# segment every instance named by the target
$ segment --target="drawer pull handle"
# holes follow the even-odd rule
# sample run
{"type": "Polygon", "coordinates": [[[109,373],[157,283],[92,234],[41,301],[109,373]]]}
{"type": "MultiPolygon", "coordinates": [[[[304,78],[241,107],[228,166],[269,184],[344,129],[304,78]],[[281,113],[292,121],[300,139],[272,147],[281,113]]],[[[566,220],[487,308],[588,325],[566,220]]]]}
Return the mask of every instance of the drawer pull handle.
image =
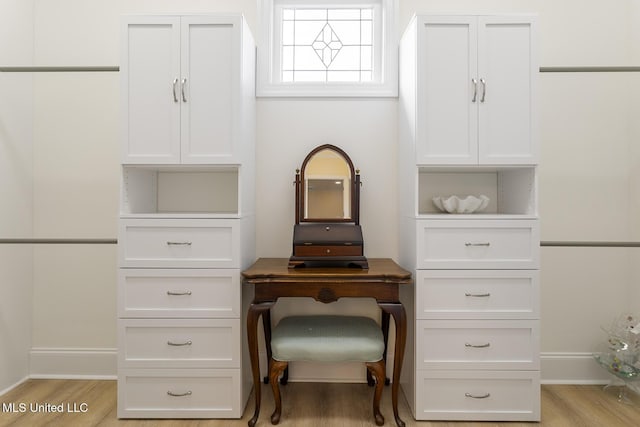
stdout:
{"type": "Polygon", "coordinates": [[[469,393],[465,393],[465,397],[476,399],[484,399],[490,397],[490,393],[486,393],[482,395],[476,395],[469,393]]]}
{"type": "Polygon", "coordinates": [[[171,241],[167,241],[167,245],[172,246],[191,246],[192,244],[192,242],[187,241],[181,242],[171,241]]]}
{"type": "Polygon", "coordinates": [[[465,343],[465,347],[470,348],[486,348],[490,347],[490,343],[481,344],[473,345],[475,344],[465,343]]]}
{"type": "Polygon", "coordinates": [[[489,297],[492,295],[489,293],[465,293],[465,297],[469,297],[484,298],[489,297]]]}
{"type": "Polygon", "coordinates": [[[181,397],[188,396],[192,395],[192,391],[187,391],[183,393],[175,393],[171,391],[167,391],[167,393],[169,396],[176,397],[181,397]]]}
{"type": "Polygon", "coordinates": [[[185,296],[185,295],[189,296],[193,295],[191,291],[167,291],[167,295],[172,296],[185,296]]]}
{"type": "Polygon", "coordinates": [[[485,242],[477,243],[467,242],[466,241],[465,246],[470,247],[488,247],[490,246],[490,242],[485,242]]]}
{"type": "Polygon", "coordinates": [[[166,341],[169,346],[190,346],[192,345],[192,341],[191,340],[187,340],[189,341],[178,343],[170,341],[166,341]]]}
{"type": "Polygon", "coordinates": [[[328,254],[332,252],[331,251],[330,249],[326,249],[326,253],[328,254]]]}

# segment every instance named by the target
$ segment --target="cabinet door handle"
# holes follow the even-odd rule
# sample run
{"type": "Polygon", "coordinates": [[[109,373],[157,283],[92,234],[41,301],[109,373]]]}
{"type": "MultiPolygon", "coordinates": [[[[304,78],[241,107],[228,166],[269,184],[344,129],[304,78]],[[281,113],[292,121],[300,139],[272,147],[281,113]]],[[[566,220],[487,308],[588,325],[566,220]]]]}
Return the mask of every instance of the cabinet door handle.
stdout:
{"type": "Polygon", "coordinates": [[[477,395],[470,393],[465,393],[465,397],[476,399],[484,399],[490,397],[490,393],[486,393],[482,395],[477,395]]]}
{"type": "Polygon", "coordinates": [[[177,92],[177,88],[178,78],[175,78],[173,81],[172,90],[173,94],[173,98],[175,103],[179,102],[177,92]]]}
{"type": "Polygon", "coordinates": [[[480,79],[480,81],[482,85],[482,96],[480,100],[481,104],[485,102],[485,100],[487,89],[486,81],[484,79],[480,79]]]}
{"type": "Polygon", "coordinates": [[[184,342],[179,342],[167,341],[167,345],[172,346],[191,346],[193,341],[189,340],[184,342]]]}
{"type": "Polygon", "coordinates": [[[167,295],[172,296],[188,296],[192,295],[192,292],[190,291],[167,291],[167,295]]]}
{"type": "Polygon", "coordinates": [[[183,78],[181,84],[181,90],[182,100],[183,102],[187,102],[187,100],[185,92],[185,88],[187,80],[186,78],[183,78]]]}
{"type": "Polygon", "coordinates": [[[192,242],[187,241],[181,242],[171,241],[167,241],[166,244],[170,246],[191,246],[192,244],[192,242]]]}
{"type": "Polygon", "coordinates": [[[465,293],[465,297],[469,297],[484,298],[489,297],[492,295],[489,293],[465,293]]]}
{"type": "Polygon", "coordinates": [[[181,397],[188,396],[192,395],[192,391],[188,390],[190,391],[188,391],[181,393],[176,393],[171,391],[167,391],[167,393],[169,396],[176,397],[181,397]]]}
{"type": "Polygon", "coordinates": [[[477,91],[478,87],[477,83],[478,83],[476,79],[472,79],[473,88],[473,92],[472,103],[475,103],[477,99],[477,91]]]}
{"type": "Polygon", "coordinates": [[[471,242],[467,242],[466,241],[465,246],[470,247],[480,246],[484,247],[488,247],[490,246],[490,242],[483,242],[475,243],[471,242]]]}
{"type": "Polygon", "coordinates": [[[490,343],[480,344],[475,344],[465,343],[465,347],[470,348],[486,348],[490,347],[490,343]]]}

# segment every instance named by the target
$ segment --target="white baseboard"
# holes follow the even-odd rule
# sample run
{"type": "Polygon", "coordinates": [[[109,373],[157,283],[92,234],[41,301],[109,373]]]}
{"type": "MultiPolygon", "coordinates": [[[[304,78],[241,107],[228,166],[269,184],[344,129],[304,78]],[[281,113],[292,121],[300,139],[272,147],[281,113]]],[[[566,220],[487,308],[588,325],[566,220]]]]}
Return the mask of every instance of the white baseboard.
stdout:
{"type": "Polygon", "coordinates": [[[1,396],[10,391],[29,379],[30,377],[27,376],[15,383],[8,387],[3,390],[0,390],[0,396],[1,396]]]}
{"type": "Polygon", "coordinates": [[[30,353],[30,378],[47,379],[61,378],[68,379],[117,379],[117,348],[33,348],[30,353]]]}
{"type": "Polygon", "coordinates": [[[597,363],[594,359],[591,353],[550,352],[541,354],[541,383],[546,384],[606,384],[612,377],[601,367],[597,363]]]}
{"type": "MultiPolygon", "coordinates": [[[[101,379],[117,379],[117,348],[33,348],[30,353],[30,378],[101,379]]],[[[573,352],[549,352],[541,354],[541,383],[546,384],[606,384],[612,377],[594,361],[591,353],[573,352]]],[[[359,363],[332,364],[297,362],[290,369],[289,381],[310,382],[364,382],[364,365],[359,363]]],[[[394,359],[391,353],[387,361],[387,376],[391,377],[394,359]]],[[[260,357],[261,373],[266,374],[266,354],[261,352],[260,357]]],[[[2,394],[18,385],[18,383],[0,393],[2,394]]]]}

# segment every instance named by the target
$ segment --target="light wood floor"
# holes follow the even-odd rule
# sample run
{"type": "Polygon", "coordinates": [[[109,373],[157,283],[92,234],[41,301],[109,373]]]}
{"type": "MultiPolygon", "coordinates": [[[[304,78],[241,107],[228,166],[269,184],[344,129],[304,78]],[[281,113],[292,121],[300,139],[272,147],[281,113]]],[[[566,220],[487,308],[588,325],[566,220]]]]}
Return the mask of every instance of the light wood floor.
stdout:
{"type": "MultiPolygon", "coordinates": [[[[253,405],[250,401],[241,420],[118,420],[116,416],[116,381],[48,380],[29,380],[0,397],[0,422],[0,426],[51,427],[131,426],[138,427],[200,427],[245,426],[253,413],[253,405]],[[31,402],[49,403],[55,405],[60,403],[87,404],[87,411],[83,413],[13,413],[6,410],[6,404],[31,402]]],[[[617,392],[611,389],[605,390],[600,386],[546,385],[542,387],[542,420],[540,424],[530,423],[415,422],[410,415],[406,403],[402,398],[400,405],[401,416],[409,427],[487,427],[491,426],[522,427],[540,426],[551,427],[634,427],[640,425],[640,396],[630,393],[633,405],[617,402],[617,392]]],[[[363,384],[289,383],[283,390],[283,412],[280,427],[354,427],[374,425],[371,410],[372,389],[363,384]]],[[[263,386],[263,397],[262,410],[257,427],[271,427],[269,417],[274,407],[270,390],[263,386]]],[[[382,412],[386,419],[385,426],[395,427],[390,401],[390,388],[386,386],[383,398],[382,412]]]]}

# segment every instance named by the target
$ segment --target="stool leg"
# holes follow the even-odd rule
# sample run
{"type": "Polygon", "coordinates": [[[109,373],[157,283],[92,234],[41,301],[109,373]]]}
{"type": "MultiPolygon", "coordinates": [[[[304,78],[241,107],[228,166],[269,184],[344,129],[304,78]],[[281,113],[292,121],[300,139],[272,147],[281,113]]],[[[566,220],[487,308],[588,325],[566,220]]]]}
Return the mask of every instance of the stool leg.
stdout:
{"type": "Polygon", "coordinates": [[[385,381],[386,371],[384,358],[377,362],[367,362],[366,364],[368,371],[372,373],[376,380],[376,384],[373,402],[373,409],[376,425],[381,426],[383,425],[385,420],[380,411],[380,403],[385,381]]]}
{"type": "Polygon", "coordinates": [[[271,416],[271,423],[275,425],[279,423],[281,415],[281,407],[282,409],[281,396],[278,381],[280,374],[287,368],[288,364],[286,361],[278,361],[271,358],[270,361],[269,378],[274,397],[275,408],[273,413],[271,416]]]}

